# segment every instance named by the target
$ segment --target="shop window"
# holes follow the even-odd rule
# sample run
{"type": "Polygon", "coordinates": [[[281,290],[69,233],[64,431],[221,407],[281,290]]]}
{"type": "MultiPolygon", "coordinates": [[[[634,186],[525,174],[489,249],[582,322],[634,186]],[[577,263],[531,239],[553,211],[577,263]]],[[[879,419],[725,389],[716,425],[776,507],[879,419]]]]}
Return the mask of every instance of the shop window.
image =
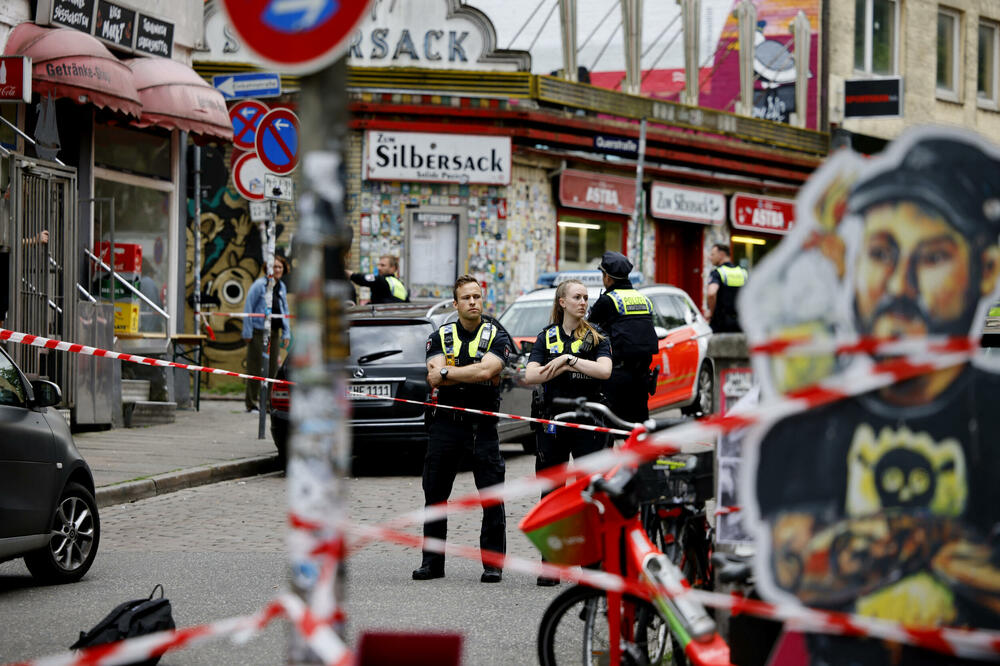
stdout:
{"type": "Polygon", "coordinates": [[[171,143],[169,135],[156,130],[141,131],[122,127],[97,124],[94,129],[94,165],[166,180],[171,180],[171,143]]]}
{"type": "Polygon", "coordinates": [[[998,104],[998,87],[1000,87],[1000,78],[998,74],[1000,70],[1000,24],[984,21],[979,24],[978,37],[977,99],[982,104],[996,108],[998,104]]]}
{"type": "Polygon", "coordinates": [[[622,225],[617,222],[563,218],[558,222],[559,232],[559,252],[558,263],[559,271],[597,269],[601,261],[603,253],[608,250],[621,251],[622,243],[622,225]]]}
{"type": "MultiPolygon", "coordinates": [[[[135,288],[159,308],[169,313],[167,299],[169,271],[170,228],[172,185],[147,179],[129,178],[101,169],[100,177],[95,178],[95,204],[107,204],[108,200],[114,201],[114,244],[135,244],[141,246],[142,256],[141,272],[122,274],[135,288]]],[[[167,334],[167,320],[131,291],[118,284],[114,293],[116,301],[137,306],[139,314],[138,332],[145,334],[167,334]]],[[[97,231],[101,241],[110,241],[111,232],[109,212],[102,212],[99,216],[102,223],[97,231]]],[[[98,294],[103,286],[105,296],[112,293],[107,285],[93,285],[93,293],[98,294]]]]}
{"type": "Polygon", "coordinates": [[[778,245],[783,237],[773,236],[768,237],[748,234],[732,235],[730,239],[732,254],[732,260],[736,265],[741,266],[749,271],[765,256],[778,245]]]}
{"type": "Polygon", "coordinates": [[[955,101],[959,100],[960,60],[960,15],[952,10],[942,8],[938,10],[937,33],[937,51],[936,88],[938,96],[946,99],[955,101]]]}
{"type": "Polygon", "coordinates": [[[854,64],[855,70],[876,75],[892,75],[897,73],[897,65],[899,6],[898,0],[855,0],[855,21],[854,64]]]}

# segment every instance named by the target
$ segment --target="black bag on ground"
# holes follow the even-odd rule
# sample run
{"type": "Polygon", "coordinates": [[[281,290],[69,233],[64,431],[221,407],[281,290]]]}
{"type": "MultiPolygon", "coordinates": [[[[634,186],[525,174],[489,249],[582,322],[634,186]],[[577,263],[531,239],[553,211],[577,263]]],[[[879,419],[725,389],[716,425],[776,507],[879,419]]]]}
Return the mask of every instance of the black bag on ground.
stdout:
{"type": "MultiPolygon", "coordinates": [[[[148,598],[127,601],[117,606],[95,626],[86,632],[80,632],[80,638],[69,648],[73,650],[82,649],[175,628],[170,601],[164,597],[163,585],[157,584],[148,598]],[[158,589],[160,594],[159,598],[154,598],[158,589]]],[[[153,666],[161,660],[158,656],[141,662],[133,662],[139,666],[153,666]]]]}

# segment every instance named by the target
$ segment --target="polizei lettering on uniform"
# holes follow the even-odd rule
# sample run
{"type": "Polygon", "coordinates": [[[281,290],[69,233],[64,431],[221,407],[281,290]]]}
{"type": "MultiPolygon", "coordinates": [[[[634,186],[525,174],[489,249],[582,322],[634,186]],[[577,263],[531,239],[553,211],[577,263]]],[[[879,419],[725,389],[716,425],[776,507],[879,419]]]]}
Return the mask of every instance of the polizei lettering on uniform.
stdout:
{"type": "Polygon", "coordinates": [[[393,145],[379,145],[375,151],[377,157],[376,164],[381,167],[407,168],[418,169],[443,169],[488,172],[501,172],[506,168],[495,148],[491,150],[489,156],[450,155],[430,153],[425,154],[418,152],[417,146],[393,145]]]}

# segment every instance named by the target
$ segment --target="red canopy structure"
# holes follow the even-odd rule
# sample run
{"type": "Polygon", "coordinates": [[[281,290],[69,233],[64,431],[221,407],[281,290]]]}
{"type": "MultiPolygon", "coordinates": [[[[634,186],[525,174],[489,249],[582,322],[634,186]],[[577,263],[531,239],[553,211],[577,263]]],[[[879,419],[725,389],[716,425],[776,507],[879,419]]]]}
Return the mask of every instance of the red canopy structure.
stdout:
{"type": "Polygon", "coordinates": [[[80,104],[89,103],[137,118],[141,116],[141,103],[131,70],[114,56],[99,40],[85,33],[68,28],[44,28],[28,22],[17,25],[9,36],[4,49],[4,55],[19,55],[32,57],[33,90],[43,95],[51,93],[55,97],[69,98],[80,104]]]}
{"type": "Polygon", "coordinates": [[[142,57],[124,61],[133,74],[142,108],[140,119],[132,124],[142,127],[153,125],[208,135],[227,141],[232,141],[232,127],[227,107],[222,94],[207,83],[191,68],[172,59],[153,57],[142,57]]]}

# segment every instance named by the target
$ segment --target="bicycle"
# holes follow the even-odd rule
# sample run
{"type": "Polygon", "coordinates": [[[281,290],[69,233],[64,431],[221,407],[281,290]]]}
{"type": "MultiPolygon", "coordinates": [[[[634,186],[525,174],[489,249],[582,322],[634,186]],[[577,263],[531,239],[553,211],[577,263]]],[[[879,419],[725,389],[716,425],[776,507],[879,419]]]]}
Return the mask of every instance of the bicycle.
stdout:
{"type": "Polygon", "coordinates": [[[702,589],[711,589],[713,584],[712,549],[713,532],[705,514],[704,501],[712,496],[712,476],[711,451],[704,454],[680,454],[660,457],[640,470],[640,520],[649,537],[681,570],[692,586],[702,589]]]}
{"type": "MultiPolygon", "coordinates": [[[[700,603],[687,597],[670,597],[658,590],[685,587],[684,575],[674,562],[650,541],[639,519],[639,505],[635,492],[635,469],[619,466],[606,473],[584,477],[545,496],[518,525],[549,562],[565,565],[599,566],[602,571],[619,576],[649,591],[641,597],[576,584],[555,598],[542,616],[537,645],[539,661],[544,666],[576,663],[644,666],[648,664],[684,664],[688,659],[697,666],[729,666],[729,649],[716,630],[715,622],[700,603]]],[[[559,420],[571,416],[592,418],[596,412],[615,425],[632,431],[637,425],[618,418],[602,404],[580,401],[560,400],[555,403],[574,406],[576,411],[554,417],[559,420]]],[[[675,424],[647,421],[647,432],[675,424]]],[[[636,446],[637,432],[632,432],[623,447],[636,446]]]]}

